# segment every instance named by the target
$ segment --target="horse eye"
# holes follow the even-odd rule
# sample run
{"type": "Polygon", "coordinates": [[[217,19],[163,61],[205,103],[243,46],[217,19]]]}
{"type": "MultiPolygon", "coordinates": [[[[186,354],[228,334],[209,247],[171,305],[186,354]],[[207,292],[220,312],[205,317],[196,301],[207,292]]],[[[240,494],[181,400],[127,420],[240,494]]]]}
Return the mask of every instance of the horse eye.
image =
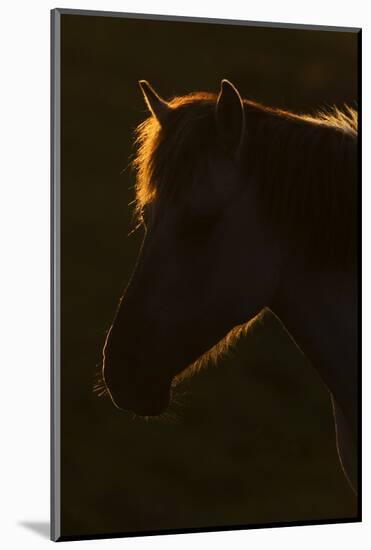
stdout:
{"type": "Polygon", "coordinates": [[[220,217],[220,216],[219,212],[208,212],[203,215],[196,217],[195,222],[196,227],[200,230],[204,230],[205,231],[213,229],[217,222],[220,217]]]}
{"type": "Polygon", "coordinates": [[[180,226],[180,231],[183,236],[187,236],[193,239],[199,240],[207,237],[214,228],[217,223],[220,216],[220,212],[206,212],[204,213],[192,214],[187,216],[183,216],[180,226]]]}

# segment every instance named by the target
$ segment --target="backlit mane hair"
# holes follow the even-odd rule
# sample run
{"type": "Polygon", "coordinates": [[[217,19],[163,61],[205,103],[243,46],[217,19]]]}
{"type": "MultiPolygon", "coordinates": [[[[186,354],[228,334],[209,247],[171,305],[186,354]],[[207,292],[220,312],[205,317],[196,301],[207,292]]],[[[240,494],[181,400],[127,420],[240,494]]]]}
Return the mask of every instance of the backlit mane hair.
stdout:
{"type": "MultiPolygon", "coordinates": [[[[265,106],[249,100],[243,100],[245,112],[246,129],[241,156],[241,167],[246,176],[246,182],[250,177],[257,182],[260,208],[275,231],[282,235],[295,249],[300,250],[309,262],[325,267],[329,265],[344,269],[354,264],[356,252],[357,168],[357,112],[346,105],[342,110],[335,108],[312,115],[301,115],[265,106]]],[[[175,98],[168,103],[172,110],[163,128],[152,115],[136,128],[137,151],[134,163],[137,172],[136,195],[137,212],[141,211],[145,205],[161,197],[170,198],[189,189],[189,183],[206,160],[225,153],[218,142],[215,124],[215,108],[217,95],[208,93],[196,93],[175,98]]]]}

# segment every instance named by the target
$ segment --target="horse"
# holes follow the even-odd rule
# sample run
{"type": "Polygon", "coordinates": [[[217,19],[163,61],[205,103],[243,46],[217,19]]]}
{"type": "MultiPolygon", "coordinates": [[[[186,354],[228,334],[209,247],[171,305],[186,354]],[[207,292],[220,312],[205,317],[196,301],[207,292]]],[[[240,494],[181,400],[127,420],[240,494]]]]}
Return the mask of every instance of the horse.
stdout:
{"type": "Polygon", "coordinates": [[[136,128],[136,190],[135,213],[144,230],[144,237],[136,265],[104,342],[102,374],[104,388],[115,406],[142,416],[158,416],[168,408],[175,385],[211,360],[215,360],[247,330],[264,309],[271,310],[318,372],[331,397],[339,459],[345,475],[353,490],[357,491],[357,112],[348,106],[319,111],[314,114],[298,114],[242,98],[237,88],[228,80],[222,79],[219,93],[198,92],[165,101],[146,80],[139,82],[150,116],[136,128]]]}

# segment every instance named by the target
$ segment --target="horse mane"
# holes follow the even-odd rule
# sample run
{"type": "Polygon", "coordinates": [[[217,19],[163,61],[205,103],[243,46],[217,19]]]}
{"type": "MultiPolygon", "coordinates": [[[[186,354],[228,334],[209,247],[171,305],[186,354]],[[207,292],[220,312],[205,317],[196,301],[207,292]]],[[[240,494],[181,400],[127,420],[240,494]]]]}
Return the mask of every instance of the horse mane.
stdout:
{"type": "MultiPolygon", "coordinates": [[[[320,111],[312,115],[294,113],[262,105],[253,101],[244,99],[246,130],[241,157],[241,167],[245,174],[258,182],[259,207],[274,231],[283,235],[296,251],[302,252],[308,262],[324,267],[347,268],[355,263],[356,247],[357,172],[357,112],[348,106],[320,111]]],[[[136,128],[136,140],[137,152],[133,163],[137,172],[136,195],[136,210],[140,213],[144,206],[158,197],[169,199],[189,188],[189,183],[207,158],[211,158],[217,154],[224,154],[217,139],[214,114],[217,95],[200,92],[172,99],[169,103],[171,110],[168,123],[162,128],[152,115],[136,128]]]]}

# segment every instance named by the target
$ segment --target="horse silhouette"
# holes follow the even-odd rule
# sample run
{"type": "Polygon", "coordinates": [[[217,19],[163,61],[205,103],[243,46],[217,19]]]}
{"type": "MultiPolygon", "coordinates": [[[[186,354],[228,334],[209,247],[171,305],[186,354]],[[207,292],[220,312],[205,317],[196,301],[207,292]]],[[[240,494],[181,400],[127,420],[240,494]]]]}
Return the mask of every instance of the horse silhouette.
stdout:
{"type": "Polygon", "coordinates": [[[105,388],[116,407],[147,416],[158,415],[169,406],[173,384],[219,354],[244,332],[264,308],[270,308],[320,375],[331,397],[336,428],[338,454],[345,474],[355,492],[357,486],[357,112],[350,108],[334,109],[312,115],[299,115],[243,99],[234,85],[223,79],[219,95],[200,92],[164,101],[145,80],[139,83],[151,115],[137,129],[136,182],[136,213],[146,232],[134,272],[118,308],[104,345],[102,377],[105,388]]]}

